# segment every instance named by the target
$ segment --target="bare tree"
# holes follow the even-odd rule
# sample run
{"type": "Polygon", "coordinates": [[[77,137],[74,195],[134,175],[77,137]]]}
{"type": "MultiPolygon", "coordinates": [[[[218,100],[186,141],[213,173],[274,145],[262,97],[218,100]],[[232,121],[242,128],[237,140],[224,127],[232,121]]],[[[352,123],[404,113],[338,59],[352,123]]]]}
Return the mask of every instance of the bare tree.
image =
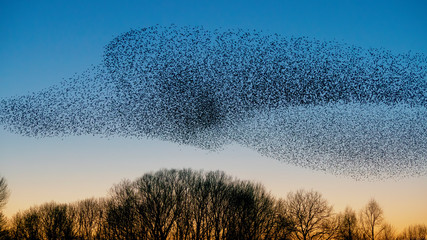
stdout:
{"type": "Polygon", "coordinates": [[[11,239],[30,240],[39,240],[43,239],[43,232],[41,224],[41,217],[38,208],[33,207],[23,212],[19,212],[12,218],[10,230],[11,239]]]}
{"type": "Polygon", "coordinates": [[[77,238],[82,239],[89,240],[96,239],[100,234],[103,214],[103,210],[99,199],[89,198],[75,203],[71,205],[71,209],[72,209],[75,221],[74,227],[77,234],[77,238]]]}
{"type": "Polygon", "coordinates": [[[371,199],[365,207],[361,210],[360,214],[360,218],[361,228],[363,232],[364,237],[369,239],[371,240],[375,240],[376,235],[382,231],[381,224],[382,226],[383,218],[383,211],[382,209],[376,201],[377,200],[371,199]]]}
{"type": "Polygon", "coordinates": [[[194,171],[190,169],[179,170],[180,180],[184,187],[181,215],[177,220],[174,236],[175,239],[220,239],[223,228],[222,224],[226,221],[225,217],[226,205],[228,203],[227,192],[231,183],[231,178],[220,171],[212,172],[194,171]]]}
{"type": "Polygon", "coordinates": [[[190,169],[179,170],[180,180],[185,187],[183,194],[183,199],[181,203],[182,211],[181,217],[176,220],[180,223],[177,226],[177,231],[181,233],[179,239],[206,239],[210,237],[212,229],[212,223],[208,220],[209,210],[209,199],[211,184],[205,180],[205,174],[201,171],[194,171],[190,169]]]}
{"type": "Polygon", "coordinates": [[[217,240],[224,239],[227,229],[227,215],[229,199],[229,192],[231,188],[232,178],[221,171],[216,171],[212,172],[208,172],[205,178],[206,182],[210,185],[210,191],[208,205],[209,211],[208,217],[208,221],[212,223],[213,233],[213,239],[217,240]]]}
{"type": "Polygon", "coordinates": [[[272,197],[270,193],[266,190],[264,186],[258,183],[253,185],[254,191],[254,198],[255,202],[254,213],[254,221],[252,225],[252,235],[253,239],[271,239],[274,234],[276,217],[275,206],[276,199],[272,197]]]}
{"type": "Polygon", "coordinates": [[[7,186],[6,180],[2,177],[1,179],[0,177],[0,240],[2,239],[6,239],[8,236],[9,235],[6,227],[7,220],[3,214],[2,209],[5,205],[7,201],[9,194],[9,192],[7,186]]]}
{"type": "Polygon", "coordinates": [[[201,171],[194,171],[187,169],[179,171],[182,183],[185,187],[185,192],[181,217],[177,221],[177,226],[174,235],[175,239],[277,239],[275,232],[277,229],[276,199],[269,194],[261,184],[245,181],[234,180],[223,172],[219,171],[205,173],[201,171]]]}
{"type": "Polygon", "coordinates": [[[135,182],[137,193],[137,207],[138,215],[147,228],[150,239],[166,240],[171,232],[178,219],[182,213],[182,204],[185,188],[180,180],[180,178],[177,170],[162,170],[154,173],[145,174],[135,182]]]}
{"type": "Polygon", "coordinates": [[[144,237],[145,229],[145,225],[139,221],[138,213],[136,209],[136,191],[133,183],[127,180],[125,180],[111,188],[110,199],[106,203],[105,217],[106,227],[105,237],[108,239],[141,239],[144,237]]]}
{"type": "Polygon", "coordinates": [[[0,240],[7,239],[9,235],[9,232],[6,226],[7,225],[7,221],[5,217],[1,211],[0,213],[0,240]]]}
{"type": "MultiPolygon", "coordinates": [[[[332,208],[319,192],[301,190],[289,193],[285,200],[274,198],[261,184],[234,179],[220,171],[211,172],[195,171],[190,169],[178,170],[171,169],[148,173],[134,181],[125,180],[111,189],[110,196],[105,199],[87,199],[71,204],[48,203],[16,214],[8,224],[7,236],[0,233],[0,240],[9,239],[37,240],[54,239],[114,239],[197,240],[244,240],[265,240],[269,239],[282,240],[327,240],[331,239],[344,240],[426,240],[427,229],[425,225],[409,226],[396,238],[394,227],[383,222],[383,211],[375,200],[370,200],[357,217],[355,211],[348,207],[341,214],[334,214],[332,208]]],[[[3,192],[7,191],[7,187],[1,187],[3,192]]],[[[6,186],[3,178],[0,185],[6,186]]]]}
{"type": "Polygon", "coordinates": [[[427,225],[423,224],[418,224],[416,225],[412,225],[404,229],[397,239],[402,240],[426,240],[427,238],[427,225]]]}
{"type": "Polygon", "coordinates": [[[70,215],[70,210],[67,204],[58,204],[53,202],[51,203],[47,203],[41,206],[39,211],[41,218],[41,224],[43,231],[44,239],[51,240],[59,240],[74,239],[73,223],[74,224],[72,215],[70,215]]]}
{"type": "Polygon", "coordinates": [[[379,235],[379,239],[384,240],[395,240],[396,238],[396,230],[391,224],[387,223],[383,223],[381,227],[382,229],[381,233],[379,235]]]}
{"type": "Polygon", "coordinates": [[[338,238],[344,240],[354,240],[359,238],[359,234],[358,223],[356,213],[354,210],[349,207],[346,207],[345,211],[339,215],[339,221],[340,221],[338,233],[338,238]]]}
{"type": "Polygon", "coordinates": [[[231,189],[229,193],[227,217],[227,230],[226,235],[227,239],[247,239],[252,238],[250,233],[251,229],[251,222],[253,221],[254,215],[255,202],[253,189],[248,182],[244,181],[238,181],[233,184],[231,189]]]}
{"type": "Polygon", "coordinates": [[[235,181],[230,191],[229,201],[229,205],[227,233],[226,235],[228,239],[243,239],[247,240],[254,239],[270,239],[273,234],[275,219],[276,216],[274,210],[275,199],[269,194],[261,184],[248,181],[235,181]]]}
{"type": "Polygon", "coordinates": [[[0,210],[4,207],[8,198],[9,194],[9,193],[6,180],[2,177],[1,179],[0,177],[0,210]]]}
{"type": "Polygon", "coordinates": [[[279,199],[275,202],[274,211],[275,213],[274,230],[272,234],[271,239],[284,240],[291,240],[294,228],[294,224],[291,218],[290,220],[289,214],[286,208],[286,203],[283,199],[279,199]]]}
{"type": "Polygon", "coordinates": [[[335,221],[333,218],[332,208],[319,192],[300,190],[298,191],[289,193],[287,198],[286,205],[288,216],[294,224],[294,228],[293,232],[296,239],[300,240],[317,239],[330,239],[335,232],[336,228],[335,221]]]}

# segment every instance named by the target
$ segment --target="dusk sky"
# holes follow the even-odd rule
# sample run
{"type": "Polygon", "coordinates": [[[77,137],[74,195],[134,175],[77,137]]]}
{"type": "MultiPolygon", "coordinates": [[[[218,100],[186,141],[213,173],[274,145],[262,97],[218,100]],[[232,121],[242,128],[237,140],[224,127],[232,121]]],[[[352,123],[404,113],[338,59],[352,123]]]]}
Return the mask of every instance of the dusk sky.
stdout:
{"type": "MultiPolygon", "coordinates": [[[[333,40],[367,48],[385,48],[397,54],[409,52],[427,54],[427,3],[423,1],[331,1],[139,1],[77,1],[1,1],[0,6],[0,99],[23,95],[45,89],[86,70],[91,66],[102,62],[104,47],[115,37],[132,29],[138,29],[155,25],[202,26],[208,29],[229,28],[255,29],[269,34],[276,33],[286,36],[306,36],[325,41],[333,40]]],[[[349,206],[358,211],[373,197],[383,208],[386,220],[399,229],[411,224],[427,223],[427,176],[420,176],[380,180],[357,180],[344,176],[338,176],[295,166],[262,156],[255,151],[236,144],[227,145],[221,151],[211,151],[159,140],[118,137],[103,138],[98,136],[75,136],[32,138],[8,132],[0,126],[0,175],[7,179],[11,194],[4,213],[9,217],[20,210],[49,201],[70,202],[89,197],[107,197],[109,188],[123,179],[134,179],[145,173],[163,168],[187,168],[211,170],[222,170],[235,177],[262,182],[276,197],[285,197],[288,192],[303,188],[319,191],[334,207],[337,212],[349,206]]]]}

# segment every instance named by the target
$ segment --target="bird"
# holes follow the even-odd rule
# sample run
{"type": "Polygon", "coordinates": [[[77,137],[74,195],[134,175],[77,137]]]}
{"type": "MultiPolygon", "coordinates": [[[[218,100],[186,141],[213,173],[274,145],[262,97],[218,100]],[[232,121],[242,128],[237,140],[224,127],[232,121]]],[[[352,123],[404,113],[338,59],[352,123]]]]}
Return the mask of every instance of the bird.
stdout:
{"type": "Polygon", "coordinates": [[[336,41],[322,41],[308,37],[285,36],[240,29],[206,29],[200,26],[161,26],[157,25],[128,31],[115,37],[105,46],[101,63],[92,66],[82,73],[71,77],[59,84],[35,93],[0,100],[0,123],[7,131],[31,137],[60,137],[75,135],[115,136],[159,139],[215,151],[230,143],[236,143],[278,160],[307,168],[356,178],[391,177],[398,175],[422,175],[427,173],[427,108],[426,56],[422,54],[404,53],[395,54],[385,49],[367,49],[336,41]]]}

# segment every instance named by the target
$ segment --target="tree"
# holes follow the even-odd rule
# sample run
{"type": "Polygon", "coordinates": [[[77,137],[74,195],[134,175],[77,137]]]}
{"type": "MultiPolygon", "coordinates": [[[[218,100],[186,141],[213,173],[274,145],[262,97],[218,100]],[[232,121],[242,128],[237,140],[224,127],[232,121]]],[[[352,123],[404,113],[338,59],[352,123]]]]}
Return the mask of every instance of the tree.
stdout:
{"type": "Polygon", "coordinates": [[[210,186],[209,202],[208,207],[209,208],[208,221],[212,223],[213,233],[213,239],[218,240],[223,239],[226,231],[227,225],[227,220],[228,202],[230,187],[231,189],[232,178],[221,171],[213,171],[205,174],[205,180],[210,186]]]}
{"type": "Polygon", "coordinates": [[[171,232],[177,220],[182,215],[182,205],[185,187],[182,183],[177,170],[161,170],[154,173],[145,174],[135,182],[137,202],[136,203],[136,208],[141,221],[144,223],[151,239],[166,240],[171,232]]]}
{"type": "Polygon", "coordinates": [[[224,232],[222,231],[225,227],[226,217],[225,212],[227,211],[228,197],[227,192],[230,188],[231,178],[224,173],[219,171],[213,172],[194,171],[190,169],[184,169],[178,171],[181,184],[184,186],[183,199],[181,203],[181,215],[177,220],[174,235],[174,239],[220,239],[224,232]]]}
{"type": "Polygon", "coordinates": [[[275,214],[274,225],[274,229],[272,233],[271,239],[284,240],[291,240],[292,238],[293,231],[294,227],[294,223],[293,223],[291,218],[290,220],[289,214],[286,208],[286,203],[283,199],[279,199],[275,201],[274,210],[275,214]]]}
{"type": "Polygon", "coordinates": [[[71,209],[72,209],[75,221],[74,225],[78,240],[79,239],[92,240],[99,236],[102,229],[101,224],[102,226],[103,214],[103,209],[101,205],[101,200],[90,198],[75,203],[71,205],[71,209]]]}
{"type": "Polygon", "coordinates": [[[396,238],[396,230],[392,225],[388,223],[384,223],[382,226],[382,230],[379,236],[380,239],[383,240],[395,240],[396,238]]]}
{"type": "Polygon", "coordinates": [[[412,225],[404,229],[397,239],[402,240],[426,240],[427,238],[427,225],[423,224],[418,224],[416,225],[412,225]]]}
{"type": "Polygon", "coordinates": [[[33,207],[23,212],[19,212],[12,218],[10,231],[12,239],[29,240],[39,240],[43,239],[43,233],[40,213],[38,208],[33,207]]]}
{"type": "Polygon", "coordinates": [[[382,209],[377,202],[373,199],[371,199],[365,207],[361,210],[360,215],[360,221],[362,230],[365,238],[367,238],[371,240],[375,240],[376,235],[383,230],[377,228],[381,226],[381,225],[383,221],[383,211],[382,209]]]}
{"type": "Polygon", "coordinates": [[[9,235],[7,230],[6,227],[7,220],[3,214],[2,209],[5,205],[7,201],[9,194],[8,188],[7,185],[6,181],[3,177],[1,178],[0,179],[0,240],[5,239],[7,239],[8,235],[9,235]]]}
{"type": "Polygon", "coordinates": [[[184,169],[178,171],[180,182],[185,186],[181,203],[182,212],[181,216],[177,220],[175,239],[204,239],[209,238],[212,232],[212,223],[208,220],[209,214],[209,197],[212,184],[206,180],[205,174],[201,171],[194,171],[190,169],[184,169]]]}
{"type": "MultiPolygon", "coordinates": [[[[0,240],[18,239],[23,240],[78,239],[112,239],[123,240],[127,239],[184,240],[252,240],[265,240],[269,239],[282,240],[328,240],[332,239],[343,240],[426,240],[427,228],[424,224],[407,227],[397,239],[392,225],[383,223],[383,211],[375,200],[370,200],[357,217],[355,211],[348,207],[341,214],[334,214],[331,207],[319,192],[301,190],[289,193],[286,199],[276,199],[259,183],[235,179],[221,171],[195,171],[190,169],[176,170],[172,169],[148,173],[133,181],[125,180],[112,187],[109,198],[101,199],[92,198],[70,204],[47,203],[16,214],[7,225],[6,235],[0,236],[0,240]]],[[[7,191],[3,178],[1,183],[3,193],[7,191]]]]}
{"type": "Polygon", "coordinates": [[[254,239],[270,239],[273,233],[276,215],[274,211],[275,200],[265,189],[261,184],[255,183],[248,181],[234,181],[229,191],[227,219],[227,230],[226,235],[227,239],[243,239],[247,240],[254,239]]]}
{"type": "Polygon", "coordinates": [[[4,207],[7,201],[9,194],[9,193],[6,180],[2,177],[1,179],[0,177],[0,210],[4,207]]]}
{"type": "Polygon", "coordinates": [[[0,240],[8,239],[9,234],[9,230],[8,232],[6,225],[7,227],[7,221],[5,217],[1,211],[0,214],[0,240]]]}
{"type": "Polygon", "coordinates": [[[47,203],[39,207],[39,211],[41,218],[41,224],[42,226],[44,239],[51,240],[59,240],[74,239],[74,230],[73,232],[74,217],[70,214],[71,212],[67,204],[60,204],[52,202],[53,203],[47,203]]]}
{"type": "Polygon", "coordinates": [[[344,212],[345,213],[340,214],[339,219],[340,222],[339,227],[338,234],[338,238],[344,240],[353,240],[358,239],[359,236],[358,231],[358,224],[356,214],[354,210],[347,206],[344,212]]]}
{"type": "Polygon", "coordinates": [[[287,195],[286,207],[288,212],[288,216],[294,224],[294,230],[293,228],[294,237],[299,240],[318,239],[328,239],[332,237],[336,229],[332,212],[332,208],[319,192],[299,190],[295,193],[292,192],[287,195]]]}
{"type": "Polygon", "coordinates": [[[141,239],[145,233],[145,225],[138,220],[139,216],[136,207],[136,190],[134,184],[128,180],[124,180],[119,184],[115,185],[111,190],[111,195],[106,204],[106,214],[105,219],[106,225],[106,239],[113,239],[124,240],[127,239],[141,239]]]}

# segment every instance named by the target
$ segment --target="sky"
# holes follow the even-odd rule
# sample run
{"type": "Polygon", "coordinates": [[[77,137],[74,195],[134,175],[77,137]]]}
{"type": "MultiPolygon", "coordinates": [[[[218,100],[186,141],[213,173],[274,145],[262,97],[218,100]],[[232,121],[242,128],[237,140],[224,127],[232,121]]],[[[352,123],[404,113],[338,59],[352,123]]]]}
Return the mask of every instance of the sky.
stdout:
{"type": "MultiPolygon", "coordinates": [[[[288,36],[307,36],[327,41],[336,40],[367,48],[384,48],[396,53],[415,52],[427,54],[427,17],[425,13],[427,6],[425,1],[230,1],[78,1],[0,1],[0,98],[7,98],[41,90],[56,84],[101,62],[104,46],[116,36],[130,30],[156,25],[201,26],[212,29],[219,28],[233,28],[254,29],[269,33],[277,33],[288,36]]],[[[427,176],[416,177],[397,180],[360,181],[297,167],[264,157],[253,151],[237,145],[226,146],[222,151],[214,152],[157,140],[113,137],[108,139],[95,136],[36,138],[25,137],[0,130],[0,175],[7,179],[11,192],[10,198],[5,210],[7,216],[33,205],[50,201],[69,202],[93,196],[97,197],[106,196],[110,187],[122,179],[133,179],[147,172],[165,168],[177,168],[190,167],[194,169],[221,170],[241,179],[247,179],[262,182],[276,197],[285,197],[287,193],[301,188],[319,191],[339,212],[348,205],[357,210],[361,209],[371,198],[375,198],[384,209],[386,219],[399,229],[410,224],[427,223],[427,176]]]]}

